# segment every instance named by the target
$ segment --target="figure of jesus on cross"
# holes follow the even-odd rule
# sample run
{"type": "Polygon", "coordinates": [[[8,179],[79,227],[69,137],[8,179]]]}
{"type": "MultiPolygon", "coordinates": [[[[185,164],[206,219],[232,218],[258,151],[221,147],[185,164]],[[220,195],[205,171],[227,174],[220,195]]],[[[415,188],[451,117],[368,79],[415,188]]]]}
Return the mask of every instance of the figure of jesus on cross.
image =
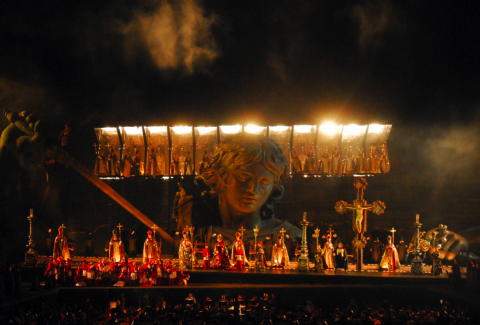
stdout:
{"type": "Polygon", "coordinates": [[[367,212],[370,211],[378,215],[385,213],[386,206],[384,202],[377,200],[370,204],[364,199],[364,193],[368,184],[365,178],[354,178],[354,187],[357,191],[356,198],[351,205],[343,200],[336,202],[335,209],[338,214],[343,214],[350,210],[353,212],[352,219],[352,227],[355,234],[353,245],[356,249],[357,263],[357,271],[361,271],[363,263],[363,249],[366,243],[365,241],[364,234],[367,230],[367,212]]]}

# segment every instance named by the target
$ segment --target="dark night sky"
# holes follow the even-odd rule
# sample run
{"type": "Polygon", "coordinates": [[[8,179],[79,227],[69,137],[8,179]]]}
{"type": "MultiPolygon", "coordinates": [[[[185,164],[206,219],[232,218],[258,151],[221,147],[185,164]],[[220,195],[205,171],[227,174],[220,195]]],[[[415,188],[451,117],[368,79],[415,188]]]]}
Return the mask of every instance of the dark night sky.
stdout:
{"type": "Polygon", "coordinates": [[[235,122],[239,119],[270,123],[316,122],[327,116],[348,122],[386,121],[396,123],[435,123],[464,122],[474,118],[480,101],[479,82],[480,63],[478,6],[473,2],[421,1],[222,1],[189,0],[175,1],[6,1],[0,5],[0,106],[11,109],[25,107],[50,117],[77,119],[90,123],[135,122],[235,122]]]}

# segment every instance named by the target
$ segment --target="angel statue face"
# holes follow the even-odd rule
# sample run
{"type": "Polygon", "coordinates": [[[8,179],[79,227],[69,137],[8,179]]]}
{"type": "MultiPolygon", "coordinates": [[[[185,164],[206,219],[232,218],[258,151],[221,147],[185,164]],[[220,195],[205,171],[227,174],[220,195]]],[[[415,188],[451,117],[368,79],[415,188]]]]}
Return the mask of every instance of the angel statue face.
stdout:
{"type": "Polygon", "coordinates": [[[221,197],[224,202],[228,205],[228,209],[235,215],[254,213],[254,212],[259,210],[265,203],[272,191],[274,183],[274,175],[261,164],[259,163],[252,166],[244,166],[229,173],[225,180],[225,190],[221,197]]]}
{"type": "Polygon", "coordinates": [[[279,146],[269,138],[254,136],[242,136],[234,141],[220,145],[203,174],[204,179],[218,195],[218,205],[223,227],[235,227],[239,225],[254,226],[261,218],[262,209],[273,199],[279,199],[283,193],[283,187],[280,183],[280,179],[286,168],[286,160],[279,146]]]}

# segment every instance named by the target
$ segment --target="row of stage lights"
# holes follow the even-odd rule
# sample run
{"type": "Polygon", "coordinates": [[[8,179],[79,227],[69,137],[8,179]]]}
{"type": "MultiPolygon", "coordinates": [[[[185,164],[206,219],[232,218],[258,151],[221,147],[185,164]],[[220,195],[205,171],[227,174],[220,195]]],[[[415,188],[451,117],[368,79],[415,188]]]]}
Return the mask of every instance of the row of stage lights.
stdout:
{"type": "MultiPolygon", "coordinates": [[[[333,136],[341,134],[344,137],[355,137],[366,133],[373,134],[381,134],[391,125],[376,124],[376,123],[365,125],[352,124],[342,125],[331,122],[326,122],[318,126],[318,131],[328,136],[333,136]]],[[[267,126],[261,126],[253,124],[247,124],[245,125],[238,124],[234,125],[219,125],[220,133],[233,135],[238,134],[243,132],[249,134],[261,134],[266,132],[267,126]]],[[[171,126],[171,131],[179,135],[192,133],[193,128],[201,135],[211,134],[218,131],[216,126],[171,126]]],[[[316,132],[317,125],[297,125],[289,126],[281,125],[279,126],[268,126],[269,132],[286,132],[293,128],[294,133],[300,133],[307,134],[316,132]]],[[[167,134],[168,126],[145,126],[150,134],[167,134]]],[[[122,128],[127,135],[143,135],[142,127],[134,126],[127,126],[122,128]]],[[[118,132],[116,127],[102,127],[102,132],[114,134],[118,132]]]]}

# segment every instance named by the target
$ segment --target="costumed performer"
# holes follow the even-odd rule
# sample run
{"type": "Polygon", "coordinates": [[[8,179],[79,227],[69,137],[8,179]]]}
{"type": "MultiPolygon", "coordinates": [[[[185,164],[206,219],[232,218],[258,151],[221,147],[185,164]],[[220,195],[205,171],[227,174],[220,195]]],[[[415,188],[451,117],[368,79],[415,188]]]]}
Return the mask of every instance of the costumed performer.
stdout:
{"type": "Polygon", "coordinates": [[[145,241],[144,240],[143,251],[143,263],[147,263],[151,260],[156,260],[160,259],[160,247],[159,243],[155,238],[152,231],[148,229],[147,233],[147,237],[145,241]]]}
{"type": "Polygon", "coordinates": [[[289,266],[289,257],[287,248],[284,241],[284,235],[282,231],[278,236],[276,243],[274,244],[272,249],[271,266],[274,267],[279,267],[284,268],[289,266]]]}
{"type": "Polygon", "coordinates": [[[391,235],[387,235],[387,245],[385,248],[382,258],[380,262],[380,269],[384,270],[393,271],[394,271],[400,268],[400,263],[398,253],[396,248],[393,242],[393,239],[391,235]]]}
{"type": "Polygon", "coordinates": [[[124,247],[123,243],[116,230],[112,230],[112,236],[109,243],[109,249],[108,251],[110,260],[114,262],[120,262],[124,260],[125,258],[124,247]]]}
{"type": "Polygon", "coordinates": [[[185,230],[182,233],[182,239],[179,245],[179,253],[178,251],[179,261],[180,267],[188,269],[192,269],[194,257],[193,252],[193,245],[189,237],[189,232],[185,230]]]}
{"type": "Polygon", "coordinates": [[[235,240],[232,245],[232,255],[231,253],[233,267],[231,268],[241,271],[245,270],[245,265],[249,266],[248,265],[248,262],[245,251],[244,244],[240,231],[235,234],[235,240]]]}
{"type": "Polygon", "coordinates": [[[230,267],[230,263],[227,249],[225,241],[224,242],[223,237],[220,233],[217,236],[217,242],[216,242],[214,247],[213,266],[215,269],[226,269],[230,267]]]}
{"type": "Polygon", "coordinates": [[[63,230],[67,227],[62,224],[58,229],[58,233],[56,237],[55,236],[53,251],[53,258],[55,261],[58,257],[62,257],[65,261],[71,259],[70,251],[72,250],[68,245],[68,239],[65,234],[63,230]]]}

